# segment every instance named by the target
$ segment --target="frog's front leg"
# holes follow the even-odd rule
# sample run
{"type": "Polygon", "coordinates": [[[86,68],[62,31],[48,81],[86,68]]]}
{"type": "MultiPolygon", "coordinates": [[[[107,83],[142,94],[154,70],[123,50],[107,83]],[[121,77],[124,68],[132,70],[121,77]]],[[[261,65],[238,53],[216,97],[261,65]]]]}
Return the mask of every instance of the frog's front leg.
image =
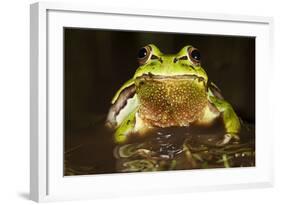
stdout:
{"type": "Polygon", "coordinates": [[[137,109],[136,107],[134,111],[133,111],[126,117],[124,119],[121,123],[117,128],[115,131],[114,136],[115,142],[118,143],[122,143],[126,141],[128,137],[129,134],[134,131],[135,126],[136,122],[136,117],[137,109]]]}
{"type": "Polygon", "coordinates": [[[136,107],[130,114],[126,116],[116,129],[114,135],[115,142],[121,144],[119,143],[123,143],[127,141],[130,134],[138,134],[138,136],[142,136],[143,135],[148,131],[153,129],[153,127],[146,125],[143,120],[139,117],[138,113],[139,107],[136,107]]]}
{"type": "Polygon", "coordinates": [[[225,133],[224,138],[216,145],[224,145],[228,143],[231,139],[240,140],[239,135],[241,124],[240,126],[240,121],[234,110],[230,104],[226,101],[222,99],[220,99],[214,96],[211,95],[208,97],[210,102],[216,107],[221,114],[223,119],[224,124],[226,131],[226,135],[225,133]]]}

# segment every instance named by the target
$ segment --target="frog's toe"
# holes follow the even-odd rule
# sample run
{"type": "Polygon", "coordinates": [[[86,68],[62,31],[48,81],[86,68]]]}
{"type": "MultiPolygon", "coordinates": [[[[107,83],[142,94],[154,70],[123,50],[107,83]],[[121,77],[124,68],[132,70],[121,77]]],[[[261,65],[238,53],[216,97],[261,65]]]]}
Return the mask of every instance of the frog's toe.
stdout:
{"type": "Polygon", "coordinates": [[[231,141],[239,141],[240,139],[239,135],[238,135],[234,133],[226,133],[225,135],[224,133],[223,139],[219,140],[216,144],[218,146],[223,146],[227,144],[231,141]]]}

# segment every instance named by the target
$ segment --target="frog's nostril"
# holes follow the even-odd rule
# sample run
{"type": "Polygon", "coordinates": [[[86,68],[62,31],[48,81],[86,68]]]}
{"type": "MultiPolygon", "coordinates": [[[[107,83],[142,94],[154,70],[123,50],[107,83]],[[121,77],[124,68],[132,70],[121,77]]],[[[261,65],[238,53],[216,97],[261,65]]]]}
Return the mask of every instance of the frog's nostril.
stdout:
{"type": "Polygon", "coordinates": [[[173,62],[176,63],[178,60],[178,58],[174,58],[173,62]]]}

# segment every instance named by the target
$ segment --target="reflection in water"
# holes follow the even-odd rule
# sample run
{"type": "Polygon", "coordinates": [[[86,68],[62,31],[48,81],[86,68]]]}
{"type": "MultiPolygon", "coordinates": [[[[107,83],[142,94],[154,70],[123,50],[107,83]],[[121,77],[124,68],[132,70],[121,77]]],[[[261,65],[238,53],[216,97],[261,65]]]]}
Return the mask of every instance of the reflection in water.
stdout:
{"type": "Polygon", "coordinates": [[[129,141],[125,144],[119,145],[115,145],[112,140],[112,132],[101,126],[99,128],[91,129],[84,133],[77,135],[77,146],[65,147],[65,175],[77,175],[126,172],[154,171],[177,170],[234,167],[244,167],[255,166],[255,137],[254,126],[244,123],[240,135],[241,139],[239,142],[234,140],[223,146],[218,146],[218,142],[222,140],[224,130],[219,120],[214,126],[206,128],[198,127],[191,127],[187,128],[177,127],[156,129],[146,134],[146,136],[131,136],[129,141]]]}

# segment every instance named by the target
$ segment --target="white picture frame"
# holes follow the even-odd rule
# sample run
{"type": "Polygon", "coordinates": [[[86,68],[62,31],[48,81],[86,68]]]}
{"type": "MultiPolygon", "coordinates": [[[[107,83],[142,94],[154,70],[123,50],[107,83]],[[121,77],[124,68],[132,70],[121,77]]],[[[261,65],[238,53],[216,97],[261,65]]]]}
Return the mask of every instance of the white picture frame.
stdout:
{"type": "Polygon", "coordinates": [[[273,134],[269,129],[272,118],[272,113],[262,107],[270,107],[270,97],[269,92],[270,86],[268,69],[272,69],[272,37],[273,19],[269,17],[249,16],[189,12],[128,9],[122,8],[97,8],[93,5],[60,3],[44,3],[31,4],[30,21],[30,75],[31,79],[30,88],[31,95],[30,100],[31,113],[30,142],[30,198],[35,201],[47,201],[120,196],[197,191],[230,189],[273,186],[273,134]],[[256,37],[256,166],[248,168],[218,169],[206,170],[194,170],[129,174],[114,174],[67,177],[63,177],[63,141],[62,118],[63,74],[62,70],[63,62],[62,42],[63,38],[62,33],[63,27],[98,28],[106,28],[122,30],[133,30],[189,32],[181,26],[183,23],[187,25],[193,23],[192,33],[209,34],[218,34],[256,37]],[[182,183],[182,179],[186,179],[189,183],[182,183]]]}

